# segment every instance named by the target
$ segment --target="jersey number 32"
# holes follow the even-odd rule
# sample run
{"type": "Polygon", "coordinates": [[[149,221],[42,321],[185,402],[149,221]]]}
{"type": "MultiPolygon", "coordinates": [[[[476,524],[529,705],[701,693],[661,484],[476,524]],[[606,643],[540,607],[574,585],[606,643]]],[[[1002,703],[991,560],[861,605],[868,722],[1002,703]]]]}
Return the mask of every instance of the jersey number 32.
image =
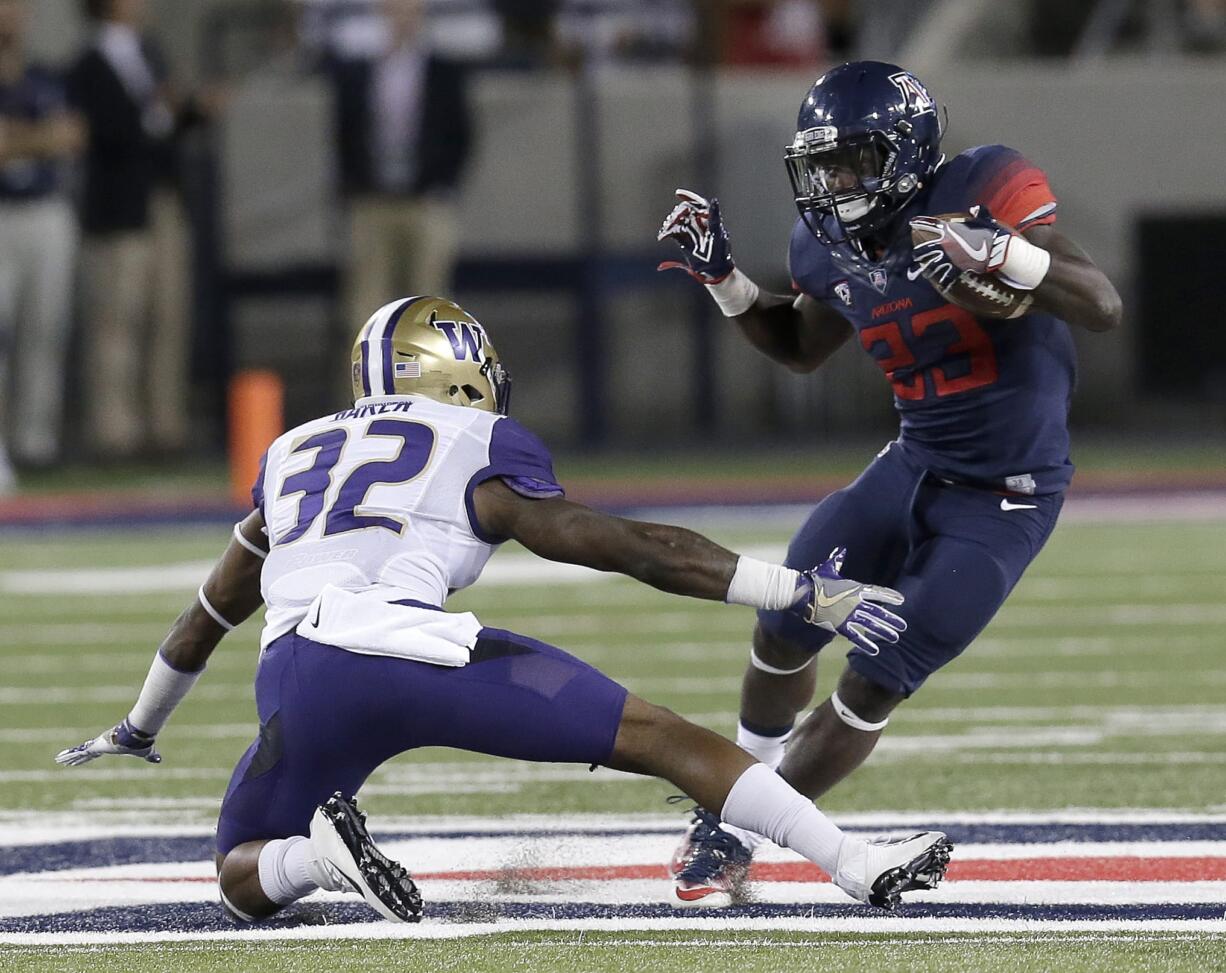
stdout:
{"type": "MultiPolygon", "coordinates": [[[[400,447],[393,459],[369,461],[356,466],[345,478],[325,516],[323,536],[374,527],[388,529],[400,535],[406,525],[400,520],[382,516],[356,514],[373,485],[406,483],[418,476],[429,464],[435,442],[435,431],[422,423],[396,419],[383,419],[370,422],[361,438],[383,437],[400,440],[400,447]]],[[[283,545],[298,540],[308,531],[323,511],[335,468],[340,461],[350,434],[343,427],[316,434],[299,443],[290,455],[316,451],[311,467],[286,477],[277,496],[278,501],[300,494],[295,524],[285,533],[272,539],[273,545],[283,545]]]]}

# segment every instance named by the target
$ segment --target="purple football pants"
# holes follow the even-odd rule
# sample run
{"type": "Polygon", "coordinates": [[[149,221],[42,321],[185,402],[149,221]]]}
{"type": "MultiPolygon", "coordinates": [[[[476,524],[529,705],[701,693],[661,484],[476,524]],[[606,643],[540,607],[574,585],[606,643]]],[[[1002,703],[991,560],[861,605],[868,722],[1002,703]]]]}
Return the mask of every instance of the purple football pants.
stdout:
{"type": "Polygon", "coordinates": [[[537,762],[607,763],[612,752],[627,691],[591,666],[553,646],[506,631],[486,628],[481,632],[468,666],[446,667],[380,656],[359,655],[289,633],[272,643],[263,654],[255,681],[260,734],[237,764],[222,804],[217,833],[217,848],[222,855],[243,842],[306,834],[314,809],[336,791],[353,796],[377,766],[400,753],[420,747],[439,746],[537,762]]]}

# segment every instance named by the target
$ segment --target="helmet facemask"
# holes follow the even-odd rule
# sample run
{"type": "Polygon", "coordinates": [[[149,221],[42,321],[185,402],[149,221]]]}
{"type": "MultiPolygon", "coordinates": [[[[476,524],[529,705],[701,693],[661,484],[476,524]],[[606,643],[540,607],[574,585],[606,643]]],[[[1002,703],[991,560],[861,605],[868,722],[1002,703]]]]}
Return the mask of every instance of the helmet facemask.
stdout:
{"type": "Polygon", "coordinates": [[[840,139],[829,138],[820,128],[798,133],[792,145],[785,149],[785,161],[793,189],[796,205],[812,231],[827,245],[858,241],[887,223],[918,188],[915,180],[906,176],[895,178],[894,170],[898,154],[896,144],[881,132],[875,131],[840,139]]]}
{"type": "Polygon", "coordinates": [[[796,204],[807,227],[822,244],[834,248],[835,258],[857,264],[881,262],[878,254],[891,248],[896,231],[901,239],[899,216],[943,162],[939,147],[944,130],[942,109],[917,77],[897,65],[874,61],[857,61],[833,68],[817,79],[799,108],[795,138],[784,153],[796,204]]]}

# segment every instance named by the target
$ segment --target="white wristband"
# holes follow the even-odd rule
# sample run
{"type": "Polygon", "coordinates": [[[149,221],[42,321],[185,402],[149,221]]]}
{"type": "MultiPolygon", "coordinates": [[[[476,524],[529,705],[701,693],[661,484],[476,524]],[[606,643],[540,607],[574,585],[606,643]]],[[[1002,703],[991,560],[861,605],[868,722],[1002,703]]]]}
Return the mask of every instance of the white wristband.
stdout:
{"type": "Polygon", "coordinates": [[[203,669],[196,672],[182,672],[169,665],[159,650],[154,659],[138,698],[128,716],[128,721],[132,728],[150,736],[155,736],[163,727],[173,711],[191,689],[202,673],[203,669]]]}
{"type": "Polygon", "coordinates": [[[1015,235],[1010,239],[1006,258],[998,269],[998,274],[1010,285],[1023,290],[1033,290],[1041,284],[1050,267],[1051,255],[1047,250],[1037,246],[1019,235],[1015,235]]]}
{"type": "Polygon", "coordinates": [[[734,317],[747,311],[757,299],[760,288],[739,269],[734,268],[728,276],[717,284],[705,285],[725,316],[734,317]]]}
{"type": "Polygon", "coordinates": [[[740,556],[725,599],[728,604],[738,604],[768,610],[779,610],[789,607],[795,600],[800,584],[799,572],[781,565],[773,564],[744,556],[740,556]]]}

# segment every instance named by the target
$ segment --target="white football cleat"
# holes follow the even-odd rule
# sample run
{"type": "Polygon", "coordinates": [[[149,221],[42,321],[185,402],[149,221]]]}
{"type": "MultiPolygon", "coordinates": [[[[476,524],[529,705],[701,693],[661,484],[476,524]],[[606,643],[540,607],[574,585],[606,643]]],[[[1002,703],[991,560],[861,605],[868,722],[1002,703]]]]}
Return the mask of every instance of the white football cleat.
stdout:
{"type": "Polygon", "coordinates": [[[315,811],[310,824],[310,837],[313,848],[329,871],[344,880],[337,884],[361,894],[368,904],[384,917],[397,922],[420,922],[423,907],[421,895],[407,870],[381,853],[366,830],[364,814],[358,810],[354,800],[345,800],[338,791],[315,811]]]}
{"type": "Polygon", "coordinates": [[[887,910],[895,909],[903,892],[935,888],[945,875],[953,845],[942,832],[923,832],[907,838],[869,840],[845,839],[833,878],[834,883],[854,899],[887,910]]]}

